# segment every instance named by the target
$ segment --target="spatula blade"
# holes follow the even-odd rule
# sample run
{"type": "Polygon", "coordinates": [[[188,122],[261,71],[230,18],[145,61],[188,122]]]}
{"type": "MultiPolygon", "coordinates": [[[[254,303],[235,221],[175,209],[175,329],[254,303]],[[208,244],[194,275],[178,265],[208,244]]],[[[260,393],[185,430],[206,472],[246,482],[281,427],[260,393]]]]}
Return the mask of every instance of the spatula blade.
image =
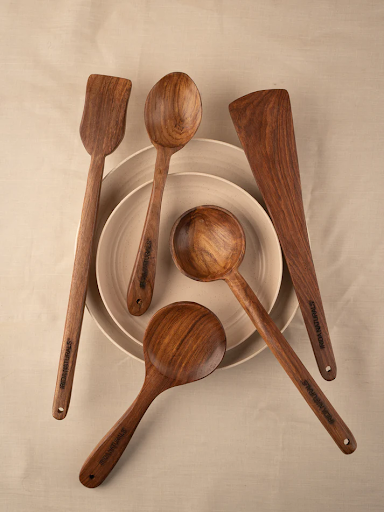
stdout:
{"type": "Polygon", "coordinates": [[[80,129],[80,135],[83,143],[86,149],[89,154],[97,154],[106,156],[112,153],[119,145],[123,139],[125,132],[127,106],[132,86],[131,81],[123,78],[93,74],[88,79],[86,90],[85,104],[80,129]]]}

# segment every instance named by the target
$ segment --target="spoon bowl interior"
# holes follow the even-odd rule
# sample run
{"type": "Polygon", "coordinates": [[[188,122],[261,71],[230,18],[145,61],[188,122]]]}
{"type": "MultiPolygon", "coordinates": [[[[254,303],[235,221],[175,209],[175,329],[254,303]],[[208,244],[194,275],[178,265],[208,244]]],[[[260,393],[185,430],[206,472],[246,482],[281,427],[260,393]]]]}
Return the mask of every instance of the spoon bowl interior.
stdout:
{"type": "Polygon", "coordinates": [[[233,268],[237,268],[241,263],[244,257],[246,244],[244,231],[237,219],[228,211],[216,206],[199,206],[184,213],[176,222],[173,227],[170,238],[171,252],[175,263],[179,270],[192,279],[206,282],[224,278],[233,268]]]}
{"type": "Polygon", "coordinates": [[[146,100],[144,117],[148,134],[153,144],[159,146],[170,148],[180,148],[187,144],[194,135],[200,125],[202,114],[201,98],[198,90],[192,79],[184,73],[174,72],[163,77],[151,90],[146,100]]]}
{"type": "Polygon", "coordinates": [[[152,318],[146,330],[144,340],[144,353],[147,371],[154,367],[159,373],[172,381],[172,386],[181,385],[201,379],[213,372],[223,359],[226,348],[226,336],[220,320],[208,309],[196,303],[190,302],[179,302],[167,306],[158,311],[152,318]]]}

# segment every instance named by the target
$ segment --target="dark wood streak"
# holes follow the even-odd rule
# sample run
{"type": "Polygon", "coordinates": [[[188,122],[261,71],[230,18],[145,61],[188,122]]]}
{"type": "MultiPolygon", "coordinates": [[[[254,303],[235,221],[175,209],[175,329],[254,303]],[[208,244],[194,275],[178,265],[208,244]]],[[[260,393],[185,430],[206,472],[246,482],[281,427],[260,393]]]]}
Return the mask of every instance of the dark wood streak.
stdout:
{"type": "Polygon", "coordinates": [[[105,157],[116,149],[124,137],[127,107],[132,85],[130,80],[115,77],[99,75],[91,75],[87,83],[85,105],[80,130],[81,138],[86,149],[91,156],[91,160],[79,229],[68,305],[60,358],[52,411],[53,417],[60,420],[65,418],[69,407],[85,304],[91,252],[98,207],[101,182],[103,173],[105,157]]]}
{"type": "Polygon", "coordinates": [[[180,271],[192,279],[206,282],[220,279],[225,280],[238,300],[277,359],[301,394],[340,449],[347,455],[355,451],[357,445],[354,436],[320,389],[290,345],[267,313],[255,294],[241,275],[238,270],[245,254],[245,235],[241,225],[233,214],[217,206],[200,206],[185,213],[176,221],[171,231],[170,246],[173,259],[180,271]],[[329,415],[334,421],[329,423],[329,415]]]}
{"type": "Polygon", "coordinates": [[[216,316],[206,308],[198,304],[190,302],[179,302],[167,306],[158,311],[152,318],[146,330],[143,344],[146,372],[145,380],[139,395],[128,410],[104,437],[89,456],[82,468],[79,476],[81,483],[87,487],[93,488],[101,484],[113,469],[127,446],[141,419],[152,401],[162,392],[172,387],[189,383],[204,378],[214,371],[223,359],[226,348],[226,339],[224,329],[216,316]]]}
{"type": "Polygon", "coordinates": [[[148,308],[152,300],[156,271],[159,228],[162,198],[169,167],[171,156],[185,146],[194,135],[200,124],[202,113],[201,99],[198,89],[189,76],[183,73],[175,72],[165,76],[153,87],[147,98],[145,106],[145,121],[148,134],[157,151],[154,180],[146,217],[136,259],[133,268],[127,294],[127,305],[130,313],[137,316],[142,315],[148,308]],[[146,247],[149,241],[151,245],[150,255],[146,247]]]}
{"type": "Polygon", "coordinates": [[[263,90],[249,94],[232,102],[228,107],[238,135],[259,188],[262,194],[278,235],[289,269],[312,346],[321,375],[325,380],[333,380],[336,376],[337,369],[327,325],[316,275],[309,243],[302,198],[301,185],[290,100],[287,90],[263,90]],[[318,324],[315,324],[311,308],[312,301],[315,305],[318,324]]]}

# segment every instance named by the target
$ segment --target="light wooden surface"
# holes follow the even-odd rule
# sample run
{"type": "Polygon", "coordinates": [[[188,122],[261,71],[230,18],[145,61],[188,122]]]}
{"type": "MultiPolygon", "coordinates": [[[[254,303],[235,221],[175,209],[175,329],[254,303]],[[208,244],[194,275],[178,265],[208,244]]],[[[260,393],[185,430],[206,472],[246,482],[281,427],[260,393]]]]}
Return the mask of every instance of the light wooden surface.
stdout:
{"type": "Polygon", "coordinates": [[[381,442],[384,419],[384,347],[382,334],[384,229],[383,64],[383,6],[380,0],[365,2],[350,0],[311,2],[200,0],[125,2],[4,0],[0,7],[1,116],[0,257],[1,367],[1,450],[0,510],[16,512],[128,512],[345,512],[383,512],[384,449],[381,442]],[[108,341],[85,312],[70,411],[65,421],[57,421],[51,416],[52,397],[73,266],[75,238],[82,207],[90,158],[77,134],[84,104],[84,86],[89,75],[96,73],[130,78],[133,83],[125,138],[119,148],[106,159],[105,174],[129,155],[150,144],[142,117],[146,98],[156,80],[173,70],[184,71],[196,81],[202,96],[204,115],[197,135],[240,145],[228,111],[228,103],[254,90],[281,88],[290,91],[306,216],[311,247],[338,368],[337,379],[329,384],[320,377],[302,317],[299,312],[284,335],[353,431],[360,446],[353,455],[343,456],[326,433],[313,434],[318,422],[269,350],[238,367],[217,371],[201,382],[174,388],[159,396],[148,410],[112,476],[92,492],[78,482],[78,472],[91,449],[138,394],[144,377],[144,366],[125,355],[108,341]]]}

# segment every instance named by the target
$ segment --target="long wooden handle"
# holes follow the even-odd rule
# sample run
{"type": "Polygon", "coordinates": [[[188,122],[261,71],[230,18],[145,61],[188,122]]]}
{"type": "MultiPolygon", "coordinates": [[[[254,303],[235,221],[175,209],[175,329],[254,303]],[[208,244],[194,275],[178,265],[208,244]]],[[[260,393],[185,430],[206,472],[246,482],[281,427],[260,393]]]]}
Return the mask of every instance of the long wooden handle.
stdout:
{"type": "Polygon", "coordinates": [[[148,385],[146,380],[137,398],[126,412],[108,432],[94,449],[85,462],[82,467],[79,476],[80,482],[85,486],[91,488],[99,486],[106,478],[110,473],[122,455],[133,435],[144,414],[153,400],[161,392],[154,385],[148,385]]]}
{"type": "Polygon", "coordinates": [[[158,147],[154,178],[151,195],[143,230],[135,263],[132,272],[127,294],[127,303],[129,312],[133,315],[138,316],[142,315],[149,307],[152,299],[155,281],[158,245],[159,229],[162,198],[169,167],[170,159],[173,153],[172,151],[166,148],[158,147]]]}
{"type": "Polygon", "coordinates": [[[57,378],[52,411],[53,417],[59,420],[64,419],[68,411],[70,401],[76,361],[84,311],[92,246],[98,208],[99,198],[105,158],[104,156],[92,156],[85,194],[78,236],[68,305],[57,378]]]}
{"type": "Polygon", "coordinates": [[[265,341],[273,353],[315,414],[338,446],[346,455],[355,451],[357,444],[354,436],[325,396],[292,348],[269,316],[252,290],[241,275],[236,271],[234,271],[225,278],[234,294],[241,304],[265,341]]]}

